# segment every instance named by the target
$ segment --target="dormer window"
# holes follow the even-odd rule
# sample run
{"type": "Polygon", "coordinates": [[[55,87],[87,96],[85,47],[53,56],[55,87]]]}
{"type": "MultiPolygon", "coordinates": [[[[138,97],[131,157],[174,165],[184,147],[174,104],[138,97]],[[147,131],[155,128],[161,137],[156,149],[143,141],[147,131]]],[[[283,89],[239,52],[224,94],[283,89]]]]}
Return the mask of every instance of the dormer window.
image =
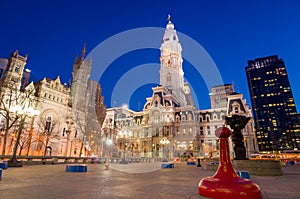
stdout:
{"type": "Polygon", "coordinates": [[[15,67],[15,72],[19,72],[20,71],[20,67],[21,66],[17,65],[15,67]]]}
{"type": "Polygon", "coordinates": [[[239,112],[238,107],[235,107],[234,109],[235,113],[238,113],[239,112]]]}

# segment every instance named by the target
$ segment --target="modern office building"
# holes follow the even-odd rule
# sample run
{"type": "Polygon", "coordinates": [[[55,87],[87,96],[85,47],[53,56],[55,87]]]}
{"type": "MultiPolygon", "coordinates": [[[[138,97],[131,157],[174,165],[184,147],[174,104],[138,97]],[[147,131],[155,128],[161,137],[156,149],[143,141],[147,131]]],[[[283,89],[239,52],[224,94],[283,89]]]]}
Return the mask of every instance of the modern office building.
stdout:
{"type": "Polygon", "coordinates": [[[293,96],[284,61],[276,55],[265,57],[247,61],[249,65],[245,68],[247,77],[249,90],[251,98],[253,112],[254,114],[255,125],[259,148],[263,151],[278,150],[300,150],[300,145],[299,132],[300,130],[298,116],[293,96]]]}

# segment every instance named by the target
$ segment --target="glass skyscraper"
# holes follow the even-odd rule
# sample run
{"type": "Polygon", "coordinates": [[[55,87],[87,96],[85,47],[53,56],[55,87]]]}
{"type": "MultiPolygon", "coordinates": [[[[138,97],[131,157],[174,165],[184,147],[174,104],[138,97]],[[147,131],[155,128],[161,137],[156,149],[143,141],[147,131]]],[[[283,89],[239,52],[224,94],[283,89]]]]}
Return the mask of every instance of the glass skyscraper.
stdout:
{"type": "Polygon", "coordinates": [[[270,56],[248,61],[248,66],[245,68],[247,77],[253,112],[258,143],[260,151],[283,150],[300,150],[300,138],[299,140],[300,126],[298,116],[291,88],[284,62],[282,59],[278,59],[277,55],[270,56]]]}

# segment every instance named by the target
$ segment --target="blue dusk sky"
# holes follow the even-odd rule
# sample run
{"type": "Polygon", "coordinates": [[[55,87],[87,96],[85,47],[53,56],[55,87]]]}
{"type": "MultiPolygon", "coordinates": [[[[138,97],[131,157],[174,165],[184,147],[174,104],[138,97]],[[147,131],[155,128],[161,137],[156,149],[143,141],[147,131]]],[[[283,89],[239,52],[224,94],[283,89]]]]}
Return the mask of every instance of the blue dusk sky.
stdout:
{"type": "MultiPolygon", "coordinates": [[[[101,82],[105,103],[108,107],[128,104],[133,110],[142,110],[146,98],[151,96],[152,92],[151,87],[159,83],[159,49],[166,25],[168,13],[172,16],[172,20],[178,33],[187,36],[202,46],[204,53],[186,43],[184,38],[179,36],[179,40],[182,41],[184,63],[183,67],[185,78],[191,85],[200,109],[210,109],[209,93],[210,89],[206,83],[208,76],[204,77],[196,70],[202,67],[207,67],[206,71],[210,71],[212,66],[203,61],[199,65],[195,66],[185,58],[189,56],[188,52],[193,51],[194,56],[210,56],[221,76],[224,83],[233,83],[236,92],[242,93],[251,107],[245,69],[248,60],[276,54],[285,61],[288,74],[298,111],[300,102],[299,78],[300,56],[300,2],[296,0],[281,1],[277,0],[229,1],[215,1],[191,0],[187,1],[165,0],[138,1],[120,0],[103,1],[55,0],[0,0],[0,58],[8,58],[10,54],[17,49],[21,55],[29,54],[26,68],[31,69],[32,80],[36,81],[46,77],[55,79],[58,75],[65,84],[70,80],[73,64],[76,54],[81,54],[82,46],[86,43],[86,55],[92,57],[93,62],[92,77],[101,82]],[[138,30],[133,37],[129,39],[121,33],[130,30],[138,30]],[[133,44],[140,47],[131,47],[131,51],[121,54],[118,50],[133,44]],[[105,50],[101,53],[95,54],[97,47],[103,47],[108,40],[105,50]],[[156,27],[154,33],[144,32],[149,27],[156,27]],[[112,53],[115,57],[109,62],[103,63],[112,53]]],[[[217,75],[211,73],[209,77],[212,81],[217,75]]]]}

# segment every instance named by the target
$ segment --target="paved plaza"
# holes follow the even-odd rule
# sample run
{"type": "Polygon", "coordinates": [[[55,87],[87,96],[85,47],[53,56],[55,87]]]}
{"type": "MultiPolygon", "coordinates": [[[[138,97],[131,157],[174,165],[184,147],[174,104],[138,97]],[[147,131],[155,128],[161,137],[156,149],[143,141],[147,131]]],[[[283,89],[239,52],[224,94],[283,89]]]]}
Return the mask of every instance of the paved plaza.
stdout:
{"type": "MultiPolygon", "coordinates": [[[[205,177],[213,175],[215,172],[211,171],[207,171],[193,165],[175,164],[175,168],[160,169],[160,163],[141,163],[119,164],[111,164],[110,170],[105,170],[105,166],[101,164],[88,164],[88,171],[85,173],[79,173],[65,172],[66,165],[61,164],[57,165],[26,165],[21,168],[9,168],[2,173],[2,181],[0,181],[0,199],[56,199],[60,198],[71,199],[115,199],[113,198],[128,199],[156,198],[165,199],[188,199],[207,198],[198,195],[197,191],[199,180],[205,177]]],[[[251,180],[259,185],[262,191],[263,199],[300,199],[300,165],[290,165],[284,168],[284,175],[275,177],[265,176],[251,176],[251,180]]]]}

